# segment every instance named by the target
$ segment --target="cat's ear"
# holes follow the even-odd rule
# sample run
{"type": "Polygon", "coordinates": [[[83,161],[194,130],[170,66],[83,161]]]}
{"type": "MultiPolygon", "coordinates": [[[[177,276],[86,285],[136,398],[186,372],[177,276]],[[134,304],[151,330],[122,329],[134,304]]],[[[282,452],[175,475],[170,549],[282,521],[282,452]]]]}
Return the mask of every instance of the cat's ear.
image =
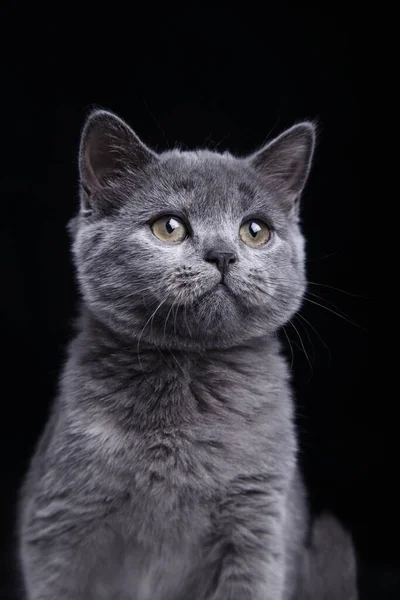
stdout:
{"type": "Polygon", "coordinates": [[[297,203],[308,177],[315,145],[316,129],[314,123],[306,121],[295,125],[280,135],[254,154],[248,159],[253,167],[265,181],[280,188],[284,195],[288,208],[293,208],[297,203]]]}
{"type": "Polygon", "coordinates": [[[89,115],[82,132],[79,156],[79,164],[80,180],[83,194],[90,205],[90,199],[93,195],[117,182],[125,174],[141,170],[147,163],[153,160],[157,160],[157,155],[145,146],[129,126],[121,119],[112,113],[104,110],[96,110],[89,115]]]}

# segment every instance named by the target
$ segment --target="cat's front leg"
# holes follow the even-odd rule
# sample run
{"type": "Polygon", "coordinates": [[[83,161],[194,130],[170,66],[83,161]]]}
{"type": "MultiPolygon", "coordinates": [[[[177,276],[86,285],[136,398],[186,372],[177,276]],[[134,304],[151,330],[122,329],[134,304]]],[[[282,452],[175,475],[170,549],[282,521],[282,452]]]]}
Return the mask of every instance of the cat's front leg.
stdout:
{"type": "MultiPolygon", "coordinates": [[[[58,510],[55,503],[36,508],[27,520],[21,532],[20,555],[26,596],[26,600],[89,600],[110,598],[109,594],[104,594],[101,589],[93,596],[93,574],[99,558],[111,544],[110,533],[102,527],[94,515],[89,519],[87,514],[79,514],[80,507],[73,504],[71,499],[71,511],[58,510]]],[[[86,513],[93,507],[86,506],[86,513]]]]}
{"type": "Polygon", "coordinates": [[[254,476],[243,476],[236,479],[228,493],[219,506],[214,541],[210,555],[215,568],[209,596],[206,600],[283,600],[285,563],[284,550],[284,494],[281,487],[264,474],[254,476]]]}
{"type": "Polygon", "coordinates": [[[23,568],[25,595],[26,600],[72,600],[86,600],[87,596],[87,573],[85,569],[85,557],[78,547],[73,553],[72,548],[65,548],[55,540],[36,545],[30,541],[24,547],[23,568]]]}

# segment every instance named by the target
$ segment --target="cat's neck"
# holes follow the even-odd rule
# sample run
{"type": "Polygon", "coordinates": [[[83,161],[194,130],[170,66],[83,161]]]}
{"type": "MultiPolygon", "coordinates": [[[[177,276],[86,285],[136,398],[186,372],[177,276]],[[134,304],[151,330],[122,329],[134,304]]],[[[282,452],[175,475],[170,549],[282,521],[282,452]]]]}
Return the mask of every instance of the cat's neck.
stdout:
{"type": "MultiPolygon", "coordinates": [[[[141,335],[133,336],[117,333],[100,320],[87,308],[83,306],[79,323],[79,332],[76,349],[79,354],[89,359],[93,364],[124,357],[129,363],[131,369],[144,374],[153,373],[158,370],[163,370],[167,367],[179,373],[185,367],[205,361],[218,362],[219,358],[223,361],[229,360],[229,356],[245,357],[251,355],[258,356],[273,355],[279,352],[280,347],[276,334],[266,334],[244,341],[223,346],[204,346],[191,340],[191,343],[182,343],[174,338],[170,344],[156,344],[144,339],[141,335]]],[[[120,364],[124,369],[124,361],[120,364]]]]}
{"type": "MultiPolygon", "coordinates": [[[[280,355],[278,340],[274,337],[261,337],[242,344],[223,349],[208,349],[200,348],[196,350],[161,349],[148,343],[141,345],[136,339],[128,340],[114,333],[91,315],[86,314],[81,321],[80,332],[70,347],[70,359],[67,365],[68,396],[77,398],[79,406],[85,405],[88,411],[94,414],[102,410],[124,426],[139,426],[145,428],[162,426],[179,427],[185,422],[191,422],[199,412],[213,410],[218,405],[239,413],[244,410],[243,401],[249,389],[253,389],[253,397],[259,396],[259,401],[264,402],[266,388],[287,379],[286,366],[280,355]],[[85,389],[91,390],[87,395],[85,389]]],[[[252,410],[251,406],[246,409],[247,413],[252,410]]]]}

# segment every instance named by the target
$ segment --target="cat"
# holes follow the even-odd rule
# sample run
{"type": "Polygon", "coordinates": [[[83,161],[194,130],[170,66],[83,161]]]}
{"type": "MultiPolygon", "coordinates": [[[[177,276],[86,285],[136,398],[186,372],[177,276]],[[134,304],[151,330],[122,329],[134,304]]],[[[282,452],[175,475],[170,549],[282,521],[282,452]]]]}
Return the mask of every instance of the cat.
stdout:
{"type": "Polygon", "coordinates": [[[74,262],[81,293],[80,315],[59,384],[59,392],[21,489],[18,524],[21,571],[28,600],[289,600],[308,599],[355,600],[357,596],[354,554],[348,534],[329,516],[321,517],[311,532],[304,487],[299,473],[290,374],[276,334],[300,307],[306,286],[304,241],[299,224],[300,197],[308,177],[315,144],[315,125],[311,122],[298,123],[248,157],[240,158],[207,150],[155,152],[148,148],[124,121],[109,111],[97,110],[89,114],[82,132],[79,159],[80,181],[80,209],[70,224],[74,262]],[[337,541],[337,572],[324,534],[337,541]]]}

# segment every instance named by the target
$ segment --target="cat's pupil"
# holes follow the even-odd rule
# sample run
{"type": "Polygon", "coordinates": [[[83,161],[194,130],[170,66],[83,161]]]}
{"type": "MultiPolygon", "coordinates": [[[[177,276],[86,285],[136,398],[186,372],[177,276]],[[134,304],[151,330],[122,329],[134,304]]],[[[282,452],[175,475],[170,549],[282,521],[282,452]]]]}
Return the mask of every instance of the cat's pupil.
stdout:
{"type": "Polygon", "coordinates": [[[249,230],[252,236],[255,237],[256,237],[259,231],[261,231],[261,227],[255,222],[252,222],[249,226],[249,230]]]}
{"type": "Polygon", "coordinates": [[[168,233],[171,234],[179,225],[178,221],[172,218],[171,218],[166,222],[166,226],[165,226],[168,233]]]}

